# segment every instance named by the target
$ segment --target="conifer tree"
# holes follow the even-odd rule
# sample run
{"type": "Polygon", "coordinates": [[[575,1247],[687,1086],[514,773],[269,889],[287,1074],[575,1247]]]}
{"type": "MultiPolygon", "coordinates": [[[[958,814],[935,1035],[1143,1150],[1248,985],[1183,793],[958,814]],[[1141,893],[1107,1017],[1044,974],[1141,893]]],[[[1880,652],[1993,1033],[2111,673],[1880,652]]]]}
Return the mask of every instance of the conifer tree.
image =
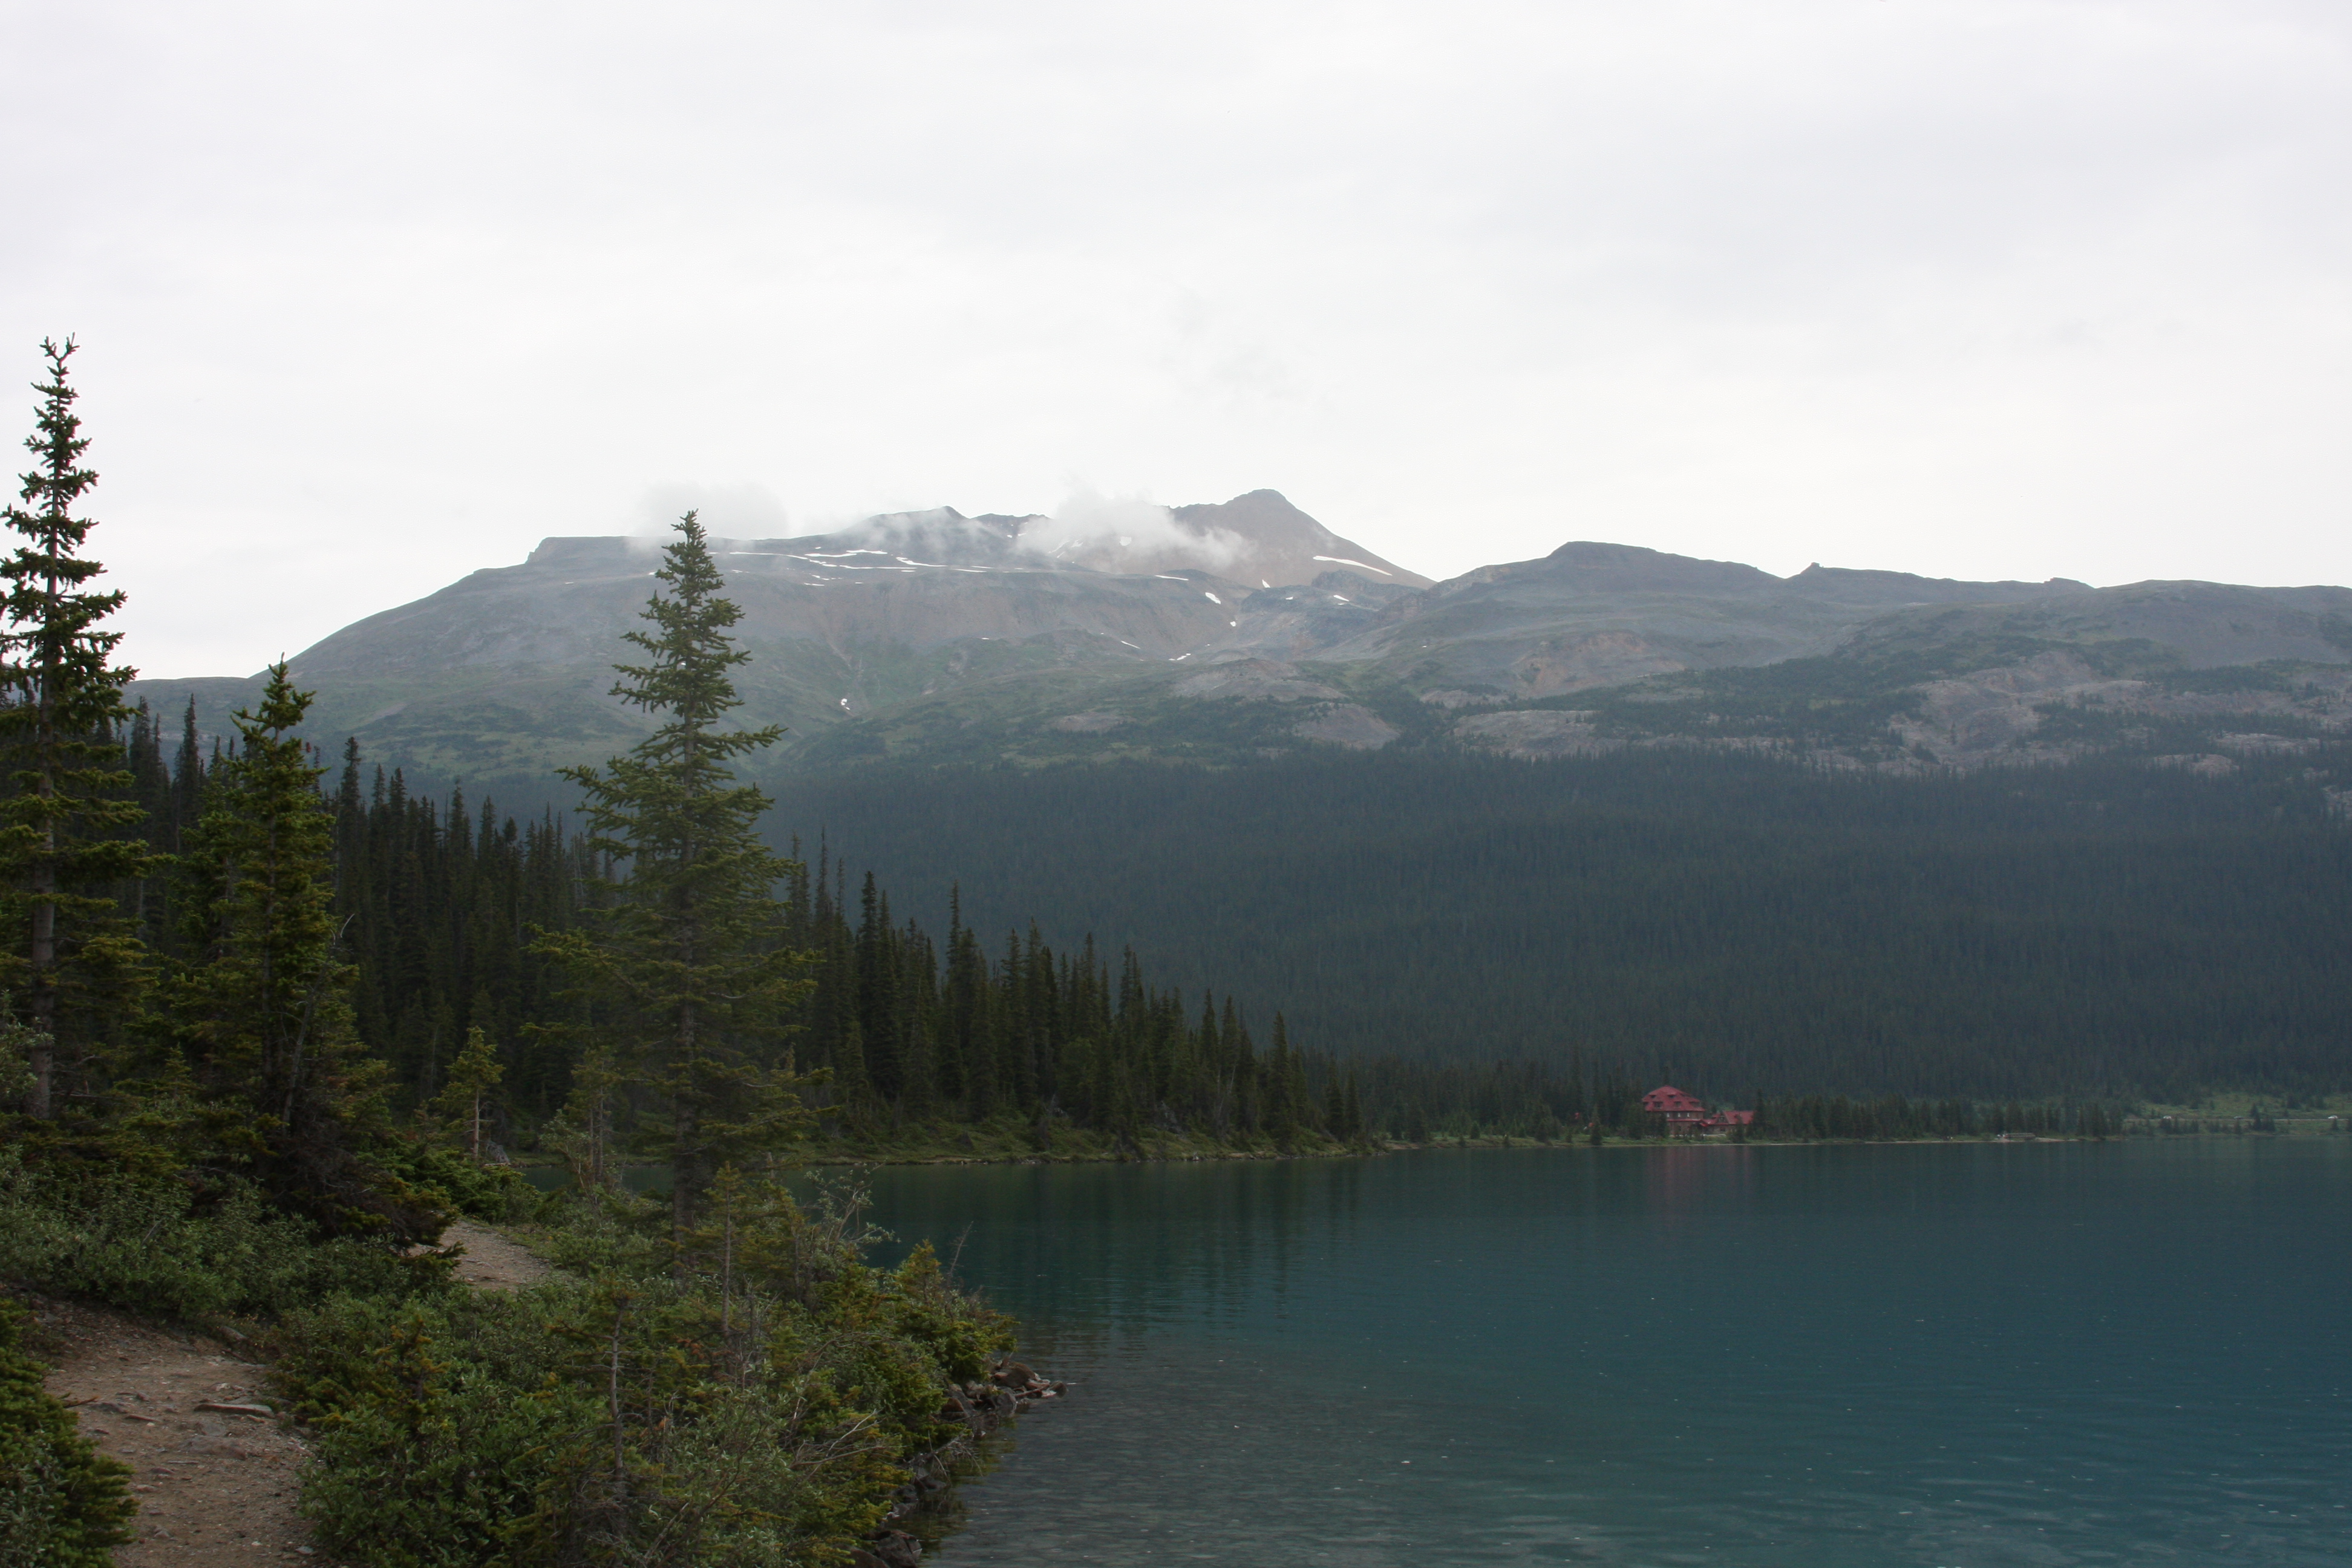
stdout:
{"type": "Polygon", "coordinates": [[[350,994],[354,969],[335,952],[340,930],[331,911],[334,816],[317,786],[322,772],[296,731],[310,702],[275,665],[257,710],[234,715],[238,746],[211,767],[201,814],[183,860],[182,935],[186,959],[170,986],[172,1031],[205,1106],[211,1157],[239,1167],[278,1199],[336,1230],[389,1230],[412,1240],[437,1236],[440,1217],[366,1157],[388,1138],[380,1064],[366,1058],[353,1029],[350,994]]]}
{"type": "Polygon", "coordinates": [[[71,1016],[75,1003],[121,1005],[142,976],[142,952],[107,886],[143,876],[151,859],[142,843],[122,835],[143,818],[116,732],[131,718],[121,690],[135,671],[111,662],[122,633],[100,628],[125,595],[87,587],[104,568],[80,554],[93,522],[73,510],[99,476],[81,465],[89,439],[81,433],[67,363],[77,349],[71,339],[40,345],[47,363],[34,433],[25,443],[37,459],[5,520],[21,540],[1,563],[0,737],[13,789],[0,807],[0,864],[9,881],[11,930],[0,982],[21,994],[28,1024],[38,1035],[26,1108],[37,1119],[55,1114],[59,1043],[72,1067],[88,1056],[99,1022],[71,1016]]]}
{"type": "Polygon", "coordinates": [[[613,1188],[620,1176],[613,1157],[614,1111],[624,1079],[614,1067],[609,1047],[594,1044],[574,1066],[571,1098],[542,1131],[545,1142],[563,1158],[576,1185],[583,1192],[601,1195],[613,1188]]]}
{"type": "Polygon", "coordinates": [[[490,1105],[489,1096],[504,1073],[484,1029],[478,1026],[468,1029],[463,1048],[449,1068],[444,1090],[433,1107],[446,1119],[445,1126],[466,1148],[468,1157],[478,1163],[482,1160],[485,1118],[490,1105]]]}
{"type": "Polygon", "coordinates": [[[614,1054],[658,1104],[672,1174],[672,1238],[682,1252],[695,1230],[698,1202],[722,1163],[787,1136],[803,1117],[784,1040],[787,1008],[805,989],[803,954],[783,945],[784,909],[775,887],[792,868],[760,839],[756,825],[771,803],[760,789],[737,782],[730,763],[774,742],[781,730],[730,731],[720,725],[739,701],[730,671],[749,659],[727,633],[739,618],[695,513],[685,514],[655,576],[662,584],[643,614],[650,628],[627,635],[648,662],[618,665],[614,695],[664,720],[657,731],[604,768],[564,771],[583,790],[590,847],[626,867],[586,930],[550,934],[541,946],[571,965],[601,998],[614,1054]]]}

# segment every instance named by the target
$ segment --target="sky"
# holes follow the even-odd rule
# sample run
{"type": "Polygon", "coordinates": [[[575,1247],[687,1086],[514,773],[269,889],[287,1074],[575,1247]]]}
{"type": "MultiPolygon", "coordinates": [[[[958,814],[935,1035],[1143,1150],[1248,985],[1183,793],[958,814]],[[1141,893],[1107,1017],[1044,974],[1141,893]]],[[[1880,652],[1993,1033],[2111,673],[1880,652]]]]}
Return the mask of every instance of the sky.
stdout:
{"type": "Polygon", "coordinates": [[[0,435],[29,428],[39,340],[72,332],[94,467],[92,551],[128,592],[126,654],[150,675],[237,674],[556,535],[646,531],[692,504],[722,533],[814,532],[877,510],[1052,511],[1070,499],[1178,504],[1276,488],[1339,533],[1438,578],[1595,538],[1796,572],[1811,562],[1973,577],[2352,584],[2352,11],[2342,0],[1348,0],[541,3],[0,0],[0,161],[13,201],[0,277],[0,435]]]}

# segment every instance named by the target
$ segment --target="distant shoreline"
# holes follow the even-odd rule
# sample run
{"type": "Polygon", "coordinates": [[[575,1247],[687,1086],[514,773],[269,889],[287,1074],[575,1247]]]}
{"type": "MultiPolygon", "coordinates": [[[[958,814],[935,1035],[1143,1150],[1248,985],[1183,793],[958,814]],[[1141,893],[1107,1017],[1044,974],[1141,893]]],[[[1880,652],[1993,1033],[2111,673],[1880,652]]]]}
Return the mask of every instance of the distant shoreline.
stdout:
{"type": "Polygon", "coordinates": [[[1368,1158],[1415,1152],[1549,1149],[1571,1152],[1594,1149],[1794,1148],[1833,1146],[1991,1146],[2197,1142],[2247,1139],[2301,1140],[2331,1136],[2324,1120],[2292,1127],[2284,1121],[2273,1131],[2212,1127],[2191,1131],[2157,1132],[2138,1124],[2126,1131],[2097,1137],[2075,1134],[2019,1134],[1985,1137],[1850,1138],[1608,1137],[1597,1145],[1583,1138],[1542,1141],[1523,1137],[1486,1137],[1412,1142],[1388,1141],[1349,1147],[1334,1143],[1286,1150],[1259,1147],[1209,1148],[1193,1143],[1135,1152],[1072,1150],[961,1152],[887,1147],[831,1148],[805,1152],[804,1163],[814,1165],[964,1165],[1125,1163],[1181,1163],[1256,1160],[1368,1158]]]}
{"type": "MultiPolygon", "coordinates": [[[[2304,1141],[2329,1136],[2324,1118],[2262,1131],[2213,1127],[2192,1131],[2155,1133],[2135,1118],[2131,1131],[2097,1137],[2074,1134],[2023,1134],[1987,1137],[1850,1138],[1608,1137],[1597,1146],[1586,1138],[1541,1141],[1526,1137],[1485,1137],[1412,1142],[1387,1140],[1350,1146],[1325,1139],[1286,1149],[1265,1145],[1214,1145],[1178,1133],[1140,1139],[1133,1151],[1099,1146],[1104,1141],[1092,1135],[1068,1137],[1049,1150],[1024,1149],[996,1144],[969,1149],[943,1148],[934,1144],[803,1146],[792,1154],[803,1168],[959,1166],[1019,1166],[1201,1163],[1257,1161],[1369,1159],[1412,1153],[1549,1150],[1572,1153],[1601,1149],[1680,1149],[1800,1148],[1841,1146],[1930,1147],[2198,1142],[2252,1139],[2304,1141]]],[[[535,1159],[516,1163],[521,1172],[560,1174],[561,1163],[535,1159]]],[[[633,1173],[661,1170],[661,1166],[628,1166],[633,1173]]]]}

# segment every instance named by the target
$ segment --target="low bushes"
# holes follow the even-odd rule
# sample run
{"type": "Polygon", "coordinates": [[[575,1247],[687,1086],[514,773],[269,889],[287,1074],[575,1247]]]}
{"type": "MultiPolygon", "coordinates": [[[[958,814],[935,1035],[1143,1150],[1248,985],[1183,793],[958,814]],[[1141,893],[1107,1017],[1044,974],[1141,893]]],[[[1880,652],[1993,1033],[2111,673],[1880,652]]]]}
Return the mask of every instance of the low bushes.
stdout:
{"type": "Polygon", "coordinates": [[[387,1568],[448,1568],[478,1563],[763,1567],[846,1563],[851,1543],[882,1525],[908,1460],[961,1436],[961,1423],[943,1415],[949,1383],[979,1377],[1011,1343],[1010,1324],[952,1288],[926,1247],[891,1271],[866,1263],[852,1202],[806,1212],[778,1192],[731,1189],[719,1228],[679,1266],[668,1254],[656,1205],[613,1194],[569,1202],[540,1240],[569,1269],[541,1284],[505,1295],[450,1289],[401,1299],[342,1296],[286,1317],[276,1334],[276,1379],[292,1407],[320,1433],[302,1501],[326,1547],[387,1568]]]}
{"type": "MultiPolygon", "coordinates": [[[[284,1405],[315,1435],[301,1501],[326,1549],[379,1568],[789,1567],[847,1563],[853,1542],[882,1527],[912,1461],[965,1436],[948,1389],[981,1378],[1012,1344],[1011,1323],[953,1287],[926,1247],[894,1269],[874,1267],[858,1192],[835,1184],[804,1208],[779,1188],[723,1177],[709,1202],[709,1226],[676,1252],[661,1205],[614,1192],[543,1200],[536,1243],[559,1268],[543,1283],[505,1294],[455,1284],[447,1258],[400,1256],[385,1239],[329,1238],[245,1188],[129,1173],[43,1173],[0,1149],[0,1279],[184,1320],[243,1319],[268,1351],[284,1405]]],[[[89,1450],[0,1320],[0,1459],[14,1483],[0,1500],[0,1563],[99,1568],[130,1512],[118,1466],[89,1450]]],[[[487,1198],[510,1207],[516,1194],[494,1182],[487,1198]]]]}
{"type": "Polygon", "coordinates": [[[42,1366],[17,1348],[26,1314],[16,1303],[0,1298],[0,1563],[43,1568],[112,1568],[112,1547],[132,1539],[127,1523],[136,1508],[126,1489],[129,1468],[96,1452],[80,1434],[72,1413],[44,1391],[42,1366]]]}
{"type": "Polygon", "coordinates": [[[249,1187],[235,1186],[203,1194],[178,1179],[71,1167],[55,1172],[28,1167],[16,1149],[0,1147],[0,1278],[149,1313],[196,1321],[268,1313],[340,1292],[397,1297],[433,1284],[446,1269],[436,1258],[404,1258],[381,1243],[353,1238],[320,1240],[309,1223],[268,1204],[249,1187]]]}

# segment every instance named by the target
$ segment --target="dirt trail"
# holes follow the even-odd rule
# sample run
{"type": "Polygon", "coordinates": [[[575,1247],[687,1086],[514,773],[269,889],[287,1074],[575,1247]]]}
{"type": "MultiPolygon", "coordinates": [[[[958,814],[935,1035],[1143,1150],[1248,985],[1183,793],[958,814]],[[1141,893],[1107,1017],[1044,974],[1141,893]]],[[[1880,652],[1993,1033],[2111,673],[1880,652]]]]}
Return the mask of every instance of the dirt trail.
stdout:
{"type": "Polygon", "coordinates": [[[465,1251],[457,1263],[457,1276],[483,1289],[510,1290],[538,1281],[550,1271],[546,1264],[529,1250],[495,1231],[468,1220],[454,1221],[442,1235],[442,1246],[461,1245],[465,1251]]]}
{"type": "MultiPolygon", "coordinates": [[[[153,1328],[118,1311],[27,1296],[37,1326],[33,1350],[58,1363],[46,1383],[51,1394],[74,1407],[83,1431],[100,1450],[132,1466],[136,1541],[116,1551],[117,1568],[248,1568],[266,1562],[331,1567],[334,1560],[315,1547],[308,1524],[297,1514],[298,1474],[308,1447],[272,1415],[200,1408],[206,1404],[274,1405],[263,1367],[229,1346],[192,1331],[153,1328]]],[[[514,1289],[545,1276],[548,1267],[529,1251],[488,1228],[459,1220],[444,1234],[444,1245],[463,1244],[457,1274],[482,1289],[514,1289]]]]}
{"type": "Polygon", "coordinates": [[[269,1404],[264,1369],[230,1347],[196,1334],[150,1328],[116,1312],[30,1297],[38,1327],[38,1349],[59,1363],[47,1383],[50,1393],[75,1407],[82,1430],[100,1449],[132,1466],[136,1541],[116,1551],[117,1568],[212,1568],[271,1562],[325,1564],[331,1560],[313,1549],[308,1525],[296,1514],[297,1472],[306,1455],[305,1444],[269,1416],[200,1408],[203,1404],[269,1404]]]}

